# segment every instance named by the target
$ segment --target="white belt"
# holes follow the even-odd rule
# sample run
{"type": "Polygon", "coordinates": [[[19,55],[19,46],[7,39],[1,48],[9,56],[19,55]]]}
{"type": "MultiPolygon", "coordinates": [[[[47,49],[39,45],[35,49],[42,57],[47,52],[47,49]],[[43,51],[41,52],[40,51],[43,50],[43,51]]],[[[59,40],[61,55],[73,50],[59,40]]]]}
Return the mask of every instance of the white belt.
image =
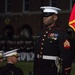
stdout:
{"type": "MultiPolygon", "coordinates": [[[[56,60],[60,58],[57,56],[50,56],[44,55],[43,54],[42,59],[51,60],[56,60]]],[[[38,53],[37,58],[40,58],[40,55],[38,53]]]]}

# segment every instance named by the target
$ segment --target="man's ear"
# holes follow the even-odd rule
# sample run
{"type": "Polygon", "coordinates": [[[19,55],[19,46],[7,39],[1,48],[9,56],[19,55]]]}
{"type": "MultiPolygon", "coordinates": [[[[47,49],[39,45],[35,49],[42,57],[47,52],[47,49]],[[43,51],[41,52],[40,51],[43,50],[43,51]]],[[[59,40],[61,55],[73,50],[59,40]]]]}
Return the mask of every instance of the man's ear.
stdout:
{"type": "Polygon", "coordinates": [[[54,15],[54,20],[57,20],[58,18],[58,16],[56,15],[54,15]]]}

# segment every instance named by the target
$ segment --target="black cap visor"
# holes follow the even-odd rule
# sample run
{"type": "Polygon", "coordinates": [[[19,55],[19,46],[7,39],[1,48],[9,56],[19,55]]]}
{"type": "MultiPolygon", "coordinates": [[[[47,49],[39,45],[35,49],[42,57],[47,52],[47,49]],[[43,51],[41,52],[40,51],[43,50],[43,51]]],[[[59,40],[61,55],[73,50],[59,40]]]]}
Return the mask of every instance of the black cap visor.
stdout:
{"type": "Polygon", "coordinates": [[[43,13],[43,17],[48,17],[53,15],[54,14],[56,13],[43,13]]]}

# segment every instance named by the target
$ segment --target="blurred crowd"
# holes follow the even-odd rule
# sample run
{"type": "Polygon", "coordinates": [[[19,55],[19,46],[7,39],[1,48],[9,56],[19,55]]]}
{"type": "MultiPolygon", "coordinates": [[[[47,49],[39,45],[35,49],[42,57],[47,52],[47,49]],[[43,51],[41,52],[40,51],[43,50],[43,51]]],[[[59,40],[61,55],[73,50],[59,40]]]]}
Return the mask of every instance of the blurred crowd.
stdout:
{"type": "Polygon", "coordinates": [[[28,24],[24,24],[26,25],[22,25],[24,26],[20,28],[20,34],[19,35],[15,35],[14,28],[10,25],[6,25],[4,28],[4,33],[5,31],[4,35],[1,35],[0,38],[0,50],[2,50],[6,52],[7,51],[15,49],[19,49],[18,53],[19,51],[19,55],[21,55],[24,59],[24,61],[33,61],[34,57],[34,38],[32,36],[33,34],[32,29],[28,24]]]}
{"type": "Polygon", "coordinates": [[[34,40],[32,39],[27,39],[23,36],[21,36],[19,37],[10,39],[6,37],[1,37],[0,40],[0,50],[8,51],[14,49],[19,49],[18,53],[19,52],[20,53],[24,53],[24,57],[25,59],[23,60],[28,61],[33,61],[34,57],[34,40]]]}

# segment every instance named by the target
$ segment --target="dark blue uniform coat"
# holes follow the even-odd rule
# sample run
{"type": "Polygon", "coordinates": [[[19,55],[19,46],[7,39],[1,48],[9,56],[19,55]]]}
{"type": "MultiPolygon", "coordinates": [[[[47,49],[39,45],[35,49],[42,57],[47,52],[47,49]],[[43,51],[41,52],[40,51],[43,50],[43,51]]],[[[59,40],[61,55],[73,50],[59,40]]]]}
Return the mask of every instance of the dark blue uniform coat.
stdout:
{"type": "Polygon", "coordinates": [[[16,66],[13,65],[15,64],[7,63],[6,65],[1,68],[0,69],[0,75],[24,75],[21,69],[16,67],[16,66]]]}
{"type": "Polygon", "coordinates": [[[34,64],[33,75],[57,75],[58,74],[56,65],[55,64],[55,60],[53,60],[43,59],[44,54],[46,56],[59,56],[57,57],[62,58],[62,71],[61,69],[62,73],[60,74],[65,75],[70,75],[71,67],[72,60],[71,57],[70,44],[67,37],[67,33],[63,30],[60,28],[56,26],[52,26],[54,27],[48,27],[45,29],[42,30],[44,31],[40,31],[37,36],[35,46],[35,53],[34,64]],[[39,54],[39,58],[38,56],[39,54]]]}

